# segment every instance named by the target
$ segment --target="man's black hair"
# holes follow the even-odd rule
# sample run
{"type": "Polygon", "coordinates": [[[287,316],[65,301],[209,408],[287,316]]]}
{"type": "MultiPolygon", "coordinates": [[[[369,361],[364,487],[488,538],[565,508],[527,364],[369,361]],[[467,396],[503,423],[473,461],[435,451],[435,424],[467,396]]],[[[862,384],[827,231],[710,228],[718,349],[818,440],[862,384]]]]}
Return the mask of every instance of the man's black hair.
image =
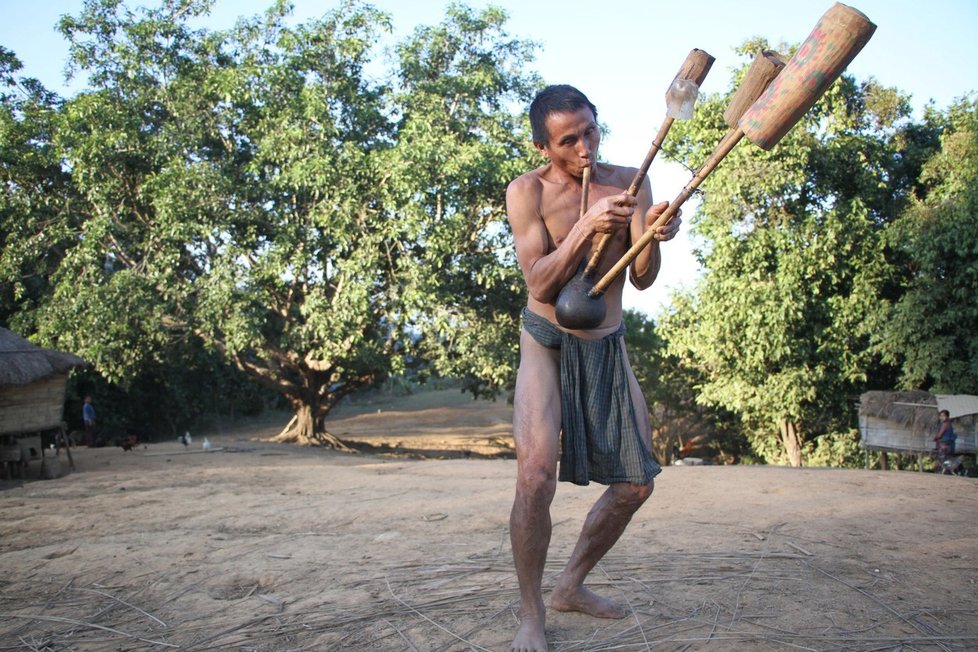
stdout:
{"type": "Polygon", "coordinates": [[[545,123],[547,116],[553,113],[571,113],[585,107],[590,109],[596,121],[597,119],[597,109],[581,91],[567,84],[547,86],[537,94],[530,106],[530,118],[533,142],[542,145],[547,145],[549,141],[549,135],[545,123]]]}

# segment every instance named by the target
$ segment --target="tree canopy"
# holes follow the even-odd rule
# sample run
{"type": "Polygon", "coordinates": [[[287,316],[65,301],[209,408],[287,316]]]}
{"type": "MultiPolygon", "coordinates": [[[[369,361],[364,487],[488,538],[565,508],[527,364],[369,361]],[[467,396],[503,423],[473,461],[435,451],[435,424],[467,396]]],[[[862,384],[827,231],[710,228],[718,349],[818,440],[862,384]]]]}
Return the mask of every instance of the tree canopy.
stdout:
{"type": "Polygon", "coordinates": [[[378,80],[373,57],[378,41],[390,29],[389,17],[368,5],[349,1],[321,18],[290,27],[286,2],[221,32],[192,28],[192,19],[207,12],[209,2],[175,0],[132,12],[116,1],[87,2],[80,16],[63,18],[60,29],[71,45],[71,66],[88,74],[91,88],[59,104],[34,90],[6,102],[5,129],[22,131],[18,173],[30,178],[12,189],[7,216],[31,215],[8,240],[13,249],[4,257],[4,280],[21,289],[26,282],[23,270],[52,255],[45,243],[53,235],[64,241],[47,276],[49,290],[15,316],[30,332],[90,359],[107,379],[124,383],[167,354],[173,344],[194,337],[291,403],[298,417],[294,436],[303,441],[326,441],[323,418],[341,397],[403,369],[420,353],[431,352],[437,372],[466,374],[474,391],[497,391],[510,375],[512,351],[497,340],[506,329],[482,329],[479,324],[513,325],[520,296],[517,273],[506,254],[502,199],[506,181],[528,165],[521,112],[537,78],[524,70],[534,46],[505,35],[503,12],[451,6],[441,26],[421,28],[397,47],[397,66],[378,80]],[[42,194],[31,182],[61,185],[47,196],[48,210],[22,209],[42,194]],[[43,122],[33,119],[41,103],[48,111],[43,122]]]}
{"type": "Polygon", "coordinates": [[[942,115],[930,110],[925,122],[940,134],[940,150],[928,160],[921,173],[919,188],[906,211],[890,224],[884,236],[885,242],[890,249],[902,292],[884,302],[875,322],[873,342],[883,359],[899,368],[899,385],[903,388],[929,387],[940,393],[978,394],[978,278],[978,171],[978,100],[962,99],[942,115]]]}

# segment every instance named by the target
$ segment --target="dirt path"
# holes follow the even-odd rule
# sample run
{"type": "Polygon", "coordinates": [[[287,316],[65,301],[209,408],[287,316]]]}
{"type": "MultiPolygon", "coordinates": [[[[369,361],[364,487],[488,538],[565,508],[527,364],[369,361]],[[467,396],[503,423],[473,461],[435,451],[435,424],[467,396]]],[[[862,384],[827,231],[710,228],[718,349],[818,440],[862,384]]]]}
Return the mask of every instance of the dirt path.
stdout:
{"type": "MultiPolygon", "coordinates": [[[[207,436],[216,450],[185,449],[174,441],[127,452],[117,448],[75,449],[76,472],[56,480],[6,484],[0,498],[0,650],[504,650],[513,634],[516,591],[508,538],[508,514],[515,471],[513,459],[411,460],[422,448],[457,456],[472,440],[499,438],[484,454],[506,453],[506,404],[428,405],[417,399],[413,405],[358,406],[333,420],[333,433],[378,445],[402,443],[398,456],[353,455],[270,444],[257,438],[275,434],[285,422],[267,421],[207,436]]],[[[595,587],[627,603],[631,614],[622,621],[602,621],[575,614],[550,613],[547,636],[554,650],[961,650],[978,649],[978,480],[918,473],[758,467],[669,467],[660,475],[654,497],[591,578],[595,587]]],[[[553,508],[554,536],[544,586],[550,586],[600,488],[560,486],[553,508]]]]}

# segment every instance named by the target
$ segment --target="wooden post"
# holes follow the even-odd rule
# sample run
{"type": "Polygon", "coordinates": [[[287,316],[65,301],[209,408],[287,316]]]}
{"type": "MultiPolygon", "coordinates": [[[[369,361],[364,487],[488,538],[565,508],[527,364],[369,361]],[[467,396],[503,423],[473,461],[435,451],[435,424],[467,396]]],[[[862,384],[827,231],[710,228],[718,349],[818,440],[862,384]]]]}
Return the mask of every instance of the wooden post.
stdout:
{"type": "Polygon", "coordinates": [[[69,467],[71,471],[75,471],[72,454],[70,448],[70,444],[66,432],[66,424],[62,422],[55,436],[57,441],[56,444],[56,453],[58,452],[59,446],[63,445],[69,462],[69,467]]]}

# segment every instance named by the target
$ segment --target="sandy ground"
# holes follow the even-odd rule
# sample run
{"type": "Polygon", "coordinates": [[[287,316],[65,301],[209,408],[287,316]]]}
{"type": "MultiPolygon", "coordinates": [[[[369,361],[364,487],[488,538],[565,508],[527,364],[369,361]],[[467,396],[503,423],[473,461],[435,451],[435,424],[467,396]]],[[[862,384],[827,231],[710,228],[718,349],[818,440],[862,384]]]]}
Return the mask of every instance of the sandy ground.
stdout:
{"type": "MultiPolygon", "coordinates": [[[[190,450],[170,441],[126,452],[119,448],[73,449],[76,471],[58,479],[4,482],[0,492],[0,650],[446,650],[505,650],[515,630],[516,589],[507,529],[515,471],[510,449],[507,405],[458,401],[454,392],[435,393],[351,409],[330,422],[333,433],[374,445],[374,453],[347,454],[268,443],[288,418],[265,418],[224,432],[198,433],[190,450]],[[199,446],[205,433],[215,448],[205,453],[199,446]]],[[[593,586],[628,605],[629,617],[614,622],[552,611],[547,635],[553,650],[978,650],[978,480],[927,473],[761,467],[669,467],[658,478],[654,497],[638,514],[623,538],[590,577],[593,586]]],[[[573,545],[585,514],[603,488],[561,486],[553,506],[554,535],[544,585],[549,588],[573,545]]]]}

